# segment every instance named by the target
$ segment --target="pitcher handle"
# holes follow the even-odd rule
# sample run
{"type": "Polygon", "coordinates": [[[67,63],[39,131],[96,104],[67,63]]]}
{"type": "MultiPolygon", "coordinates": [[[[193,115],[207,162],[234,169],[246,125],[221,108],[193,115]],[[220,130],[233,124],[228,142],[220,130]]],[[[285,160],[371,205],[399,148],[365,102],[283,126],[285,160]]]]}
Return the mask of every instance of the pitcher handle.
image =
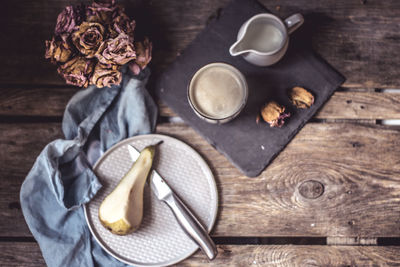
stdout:
{"type": "Polygon", "coordinates": [[[304,18],[303,17],[300,13],[296,13],[285,19],[284,22],[287,28],[288,33],[290,34],[300,27],[304,22],[304,18]]]}

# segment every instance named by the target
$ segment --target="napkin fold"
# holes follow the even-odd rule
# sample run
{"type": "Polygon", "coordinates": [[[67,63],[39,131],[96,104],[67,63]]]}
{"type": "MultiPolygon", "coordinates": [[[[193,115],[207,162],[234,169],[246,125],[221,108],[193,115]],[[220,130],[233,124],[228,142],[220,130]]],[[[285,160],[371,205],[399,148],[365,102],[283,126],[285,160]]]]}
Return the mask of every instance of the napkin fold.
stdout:
{"type": "Polygon", "coordinates": [[[30,230],[39,244],[44,258],[48,266],[127,266],[109,255],[101,248],[89,231],[84,214],[83,205],[91,200],[100,188],[101,184],[92,170],[93,165],[104,151],[123,139],[137,135],[150,133],[154,131],[157,117],[157,107],[150,95],[145,88],[150,72],[148,68],[141,72],[139,76],[132,76],[126,68],[124,72],[124,77],[121,85],[99,89],[92,86],[75,94],[68,103],[63,118],[62,129],[66,139],[58,139],[48,144],[39,155],[32,168],[22,185],[20,193],[20,200],[23,213],[30,230]]]}

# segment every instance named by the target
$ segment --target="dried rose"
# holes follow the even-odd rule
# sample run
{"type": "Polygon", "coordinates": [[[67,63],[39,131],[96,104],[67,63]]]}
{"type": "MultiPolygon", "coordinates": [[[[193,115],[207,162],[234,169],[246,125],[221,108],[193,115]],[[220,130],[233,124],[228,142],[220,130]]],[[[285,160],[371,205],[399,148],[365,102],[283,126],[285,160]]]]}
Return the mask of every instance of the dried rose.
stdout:
{"type": "Polygon", "coordinates": [[[86,58],[77,56],[68,61],[62,65],[58,67],[58,73],[65,79],[67,84],[75,85],[81,87],[87,87],[89,83],[89,78],[93,70],[94,65],[94,61],[86,58]]]}
{"type": "Polygon", "coordinates": [[[115,0],[94,0],[93,3],[99,5],[105,6],[106,7],[110,7],[115,5],[115,0]]]}
{"type": "Polygon", "coordinates": [[[309,92],[305,89],[301,87],[293,87],[291,91],[289,97],[292,103],[298,108],[308,108],[312,106],[314,102],[314,96],[309,92]]]}
{"type": "Polygon", "coordinates": [[[152,44],[146,36],[145,41],[141,42],[137,42],[135,43],[136,51],[136,57],[135,61],[132,61],[129,65],[130,70],[136,75],[148,65],[152,58],[152,44]]]}
{"type": "Polygon", "coordinates": [[[110,69],[109,66],[107,66],[98,63],[95,67],[94,72],[91,78],[91,83],[96,85],[99,88],[105,87],[109,87],[113,85],[119,85],[122,79],[122,74],[119,70],[120,66],[114,65],[112,65],[110,69]]]}
{"type": "Polygon", "coordinates": [[[115,39],[109,39],[103,43],[100,47],[96,56],[101,64],[107,65],[110,64],[114,64],[123,65],[136,58],[135,49],[133,45],[129,40],[129,36],[124,33],[120,33],[115,39]]]}
{"type": "Polygon", "coordinates": [[[123,8],[117,5],[115,5],[115,0],[111,0],[113,1],[101,1],[93,2],[92,5],[88,6],[86,10],[86,20],[90,22],[95,22],[103,24],[109,24],[112,22],[113,18],[117,16],[120,12],[123,12],[123,8]]]}
{"type": "Polygon", "coordinates": [[[128,16],[124,13],[121,13],[121,14],[114,18],[113,23],[109,25],[109,36],[110,38],[114,38],[118,36],[119,34],[124,33],[128,35],[132,43],[134,39],[134,31],[136,24],[134,20],[130,20],[128,16]]]}
{"type": "Polygon", "coordinates": [[[45,40],[46,48],[45,58],[50,59],[52,63],[60,62],[61,63],[65,63],[70,57],[72,53],[71,48],[66,42],[62,41],[55,41],[55,40],[54,36],[51,41],[45,40]]]}
{"type": "Polygon", "coordinates": [[[290,113],[285,113],[285,107],[280,105],[274,101],[271,101],[264,105],[262,109],[261,110],[261,115],[265,122],[269,123],[270,127],[281,127],[284,123],[284,119],[288,117],[290,117],[290,113]]]}
{"type": "Polygon", "coordinates": [[[96,53],[99,47],[103,41],[104,28],[100,23],[95,23],[83,22],[79,27],[79,29],[72,34],[72,40],[77,49],[84,55],[88,58],[93,58],[96,53]]]}
{"type": "Polygon", "coordinates": [[[58,16],[56,25],[55,30],[55,34],[59,36],[65,41],[66,41],[71,32],[77,29],[80,23],[82,22],[83,18],[82,16],[83,12],[82,13],[83,6],[74,7],[72,6],[67,6],[58,16]]]}

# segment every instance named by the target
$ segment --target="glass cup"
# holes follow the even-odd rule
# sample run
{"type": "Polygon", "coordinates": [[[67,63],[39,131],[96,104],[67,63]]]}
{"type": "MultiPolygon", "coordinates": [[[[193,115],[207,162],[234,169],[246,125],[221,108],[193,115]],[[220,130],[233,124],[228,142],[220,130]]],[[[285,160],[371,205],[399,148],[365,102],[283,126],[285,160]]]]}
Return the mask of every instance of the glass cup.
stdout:
{"type": "Polygon", "coordinates": [[[196,115],[202,119],[210,123],[219,124],[225,123],[237,117],[246,104],[248,96],[248,87],[245,78],[241,72],[231,65],[217,62],[205,65],[194,74],[188,86],[188,90],[187,95],[189,103],[196,115]]]}

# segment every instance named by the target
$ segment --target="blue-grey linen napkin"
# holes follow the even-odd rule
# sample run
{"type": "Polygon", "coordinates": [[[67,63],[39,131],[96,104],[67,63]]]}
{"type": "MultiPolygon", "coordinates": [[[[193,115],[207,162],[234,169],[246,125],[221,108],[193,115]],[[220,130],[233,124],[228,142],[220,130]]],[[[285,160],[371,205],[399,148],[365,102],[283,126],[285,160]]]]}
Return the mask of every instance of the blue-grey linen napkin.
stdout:
{"type": "Polygon", "coordinates": [[[92,86],[80,91],[73,96],[66,107],[62,124],[65,139],[58,139],[50,143],[43,149],[21,187],[20,196],[22,210],[26,221],[33,235],[39,244],[44,258],[48,266],[126,266],[107,254],[97,243],[89,230],[84,216],[83,205],[91,200],[102,186],[93,172],[91,167],[104,151],[123,139],[136,135],[151,133],[155,128],[157,116],[157,107],[145,87],[150,72],[147,68],[138,76],[132,76],[125,68],[123,82],[118,86],[106,87],[100,89],[92,86]]]}

